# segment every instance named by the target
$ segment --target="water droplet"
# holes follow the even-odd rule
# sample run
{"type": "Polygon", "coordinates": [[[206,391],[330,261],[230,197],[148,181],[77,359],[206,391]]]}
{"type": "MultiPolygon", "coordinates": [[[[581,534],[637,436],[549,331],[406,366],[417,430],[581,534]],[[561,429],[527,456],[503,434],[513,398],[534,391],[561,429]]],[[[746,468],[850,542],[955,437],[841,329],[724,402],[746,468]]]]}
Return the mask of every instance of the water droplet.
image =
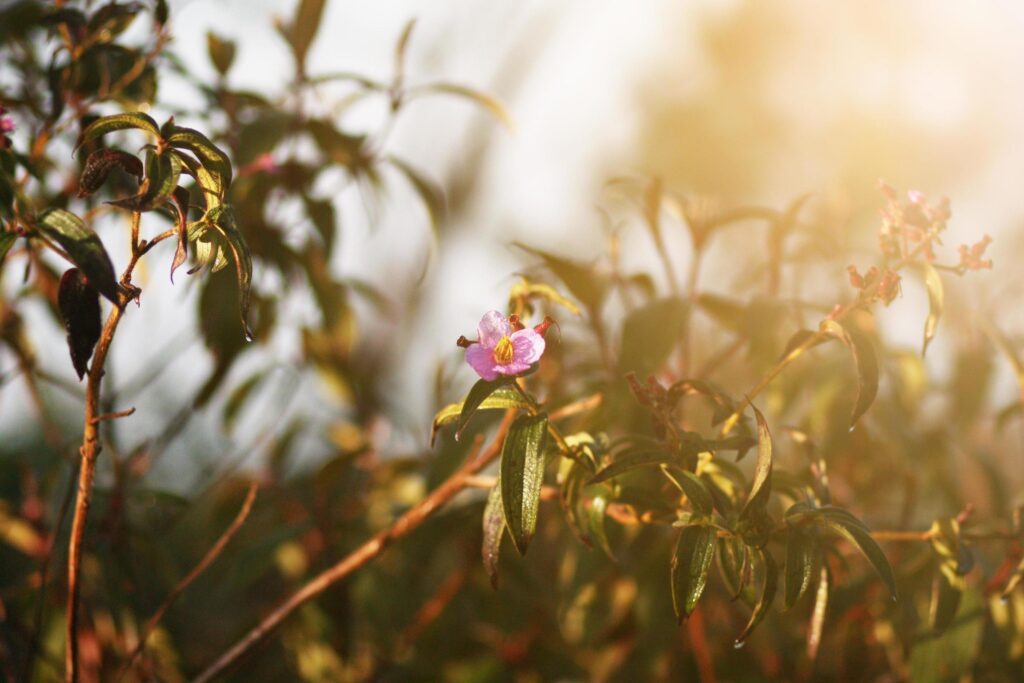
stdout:
{"type": "Polygon", "coordinates": [[[848,433],[852,433],[855,429],[856,428],[856,424],[852,425],[851,425],[848,430],[848,433]]]}
{"type": "Polygon", "coordinates": [[[1003,595],[1000,598],[1000,603],[1005,604],[1009,603],[1009,595],[1003,595]]]}
{"type": "Polygon", "coordinates": [[[734,649],[738,650],[743,648],[745,645],[746,641],[735,641],[734,644],[734,649]]]}

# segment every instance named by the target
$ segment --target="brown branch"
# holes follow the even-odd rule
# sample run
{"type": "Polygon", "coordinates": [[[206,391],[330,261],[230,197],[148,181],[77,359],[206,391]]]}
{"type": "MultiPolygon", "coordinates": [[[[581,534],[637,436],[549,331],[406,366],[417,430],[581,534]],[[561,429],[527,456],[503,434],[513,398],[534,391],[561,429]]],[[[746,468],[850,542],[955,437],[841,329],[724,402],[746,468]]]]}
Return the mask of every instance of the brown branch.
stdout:
{"type": "Polygon", "coordinates": [[[258,489],[258,482],[253,481],[250,486],[245,499],[236,517],[195,567],[178,582],[143,627],[142,633],[137,644],[117,680],[121,680],[144,650],[150,636],[166,612],[183,592],[216,560],[227,545],[239,531],[249,515],[253,506],[258,489]]]}
{"type": "Polygon", "coordinates": [[[103,421],[108,421],[130,416],[134,414],[136,410],[133,406],[132,408],[126,410],[108,413],[97,416],[93,418],[93,423],[96,424],[103,421]]]}
{"type": "MultiPolygon", "coordinates": [[[[95,349],[89,370],[86,390],[84,423],[77,494],[68,549],[68,585],[66,627],[65,669],[67,683],[78,683],[78,606],[80,594],[80,572],[83,540],[90,502],[97,458],[101,449],[99,441],[99,428],[100,390],[107,356],[119,322],[128,303],[134,294],[129,291],[132,272],[140,256],[139,249],[133,248],[132,258],[120,281],[126,286],[120,293],[119,300],[111,309],[95,349]]],[[[131,233],[137,236],[141,214],[133,211],[131,222],[131,233]]]]}
{"type": "Polygon", "coordinates": [[[406,626],[399,636],[397,645],[395,649],[396,657],[401,657],[433,622],[442,614],[445,609],[464,587],[470,575],[469,568],[464,566],[449,576],[441,585],[433,596],[418,610],[411,623],[406,626]]]}
{"type": "Polygon", "coordinates": [[[256,626],[195,679],[193,683],[208,683],[224,673],[276,628],[297,609],[381,554],[391,545],[417,528],[465,488],[467,479],[478,473],[500,454],[504,439],[516,411],[509,410],[503,420],[491,444],[484,451],[479,451],[479,440],[463,465],[444,482],[387,528],[381,531],[340,561],[308,582],[300,589],[281,603],[256,626]]]}

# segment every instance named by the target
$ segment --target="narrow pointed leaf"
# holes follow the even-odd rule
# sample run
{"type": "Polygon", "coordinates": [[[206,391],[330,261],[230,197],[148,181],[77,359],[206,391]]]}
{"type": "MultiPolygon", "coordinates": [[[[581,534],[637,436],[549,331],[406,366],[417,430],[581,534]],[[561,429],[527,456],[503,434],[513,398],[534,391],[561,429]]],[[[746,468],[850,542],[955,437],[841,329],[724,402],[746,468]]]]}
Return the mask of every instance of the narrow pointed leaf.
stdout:
{"type": "Polygon", "coordinates": [[[206,218],[220,233],[225,239],[234,259],[236,267],[236,276],[239,294],[240,315],[245,335],[247,340],[252,340],[253,336],[248,324],[248,315],[251,293],[252,262],[248,247],[236,225],[233,212],[229,205],[220,205],[207,212],[206,218]]]}
{"type": "MultiPolygon", "coordinates": [[[[505,387],[513,380],[506,377],[500,377],[495,380],[489,381],[481,379],[475,383],[462,403],[458,416],[456,432],[456,441],[460,438],[470,419],[475,412],[480,409],[483,402],[500,388],[505,387]]],[[[508,394],[501,394],[507,398],[508,394]]],[[[516,391],[514,388],[508,391],[516,391]]]]}
{"type": "Polygon", "coordinates": [[[868,560],[888,588],[893,599],[896,600],[898,595],[894,573],[884,553],[878,544],[864,528],[835,517],[825,517],[825,524],[828,528],[842,536],[852,543],[868,560]]]}
{"type": "Polygon", "coordinates": [[[605,526],[605,513],[607,508],[608,500],[606,496],[599,495],[592,498],[590,506],[586,510],[587,527],[589,532],[589,536],[608,557],[614,559],[605,526]]]}
{"type": "Polygon", "coordinates": [[[428,212],[432,228],[436,233],[440,228],[445,211],[445,201],[444,194],[439,186],[419,171],[406,162],[394,156],[388,156],[387,159],[389,163],[402,173],[419,196],[428,212]]]}
{"type": "Polygon", "coordinates": [[[922,350],[922,356],[924,356],[930,343],[936,334],[937,326],[944,309],[944,290],[942,281],[938,272],[932,265],[926,262],[919,262],[915,267],[921,271],[929,300],[929,312],[925,323],[922,350]]]}
{"type": "Polygon", "coordinates": [[[141,112],[129,112],[100,118],[90,124],[82,133],[76,146],[76,150],[88,142],[114,131],[130,129],[139,129],[157,138],[160,138],[160,130],[155,120],[141,112]]]}
{"type": "Polygon", "coordinates": [[[487,110],[511,132],[515,132],[515,125],[511,117],[503,105],[495,98],[487,94],[465,86],[446,82],[439,82],[417,88],[414,92],[421,93],[447,94],[467,99],[487,110]]]}
{"type": "Polygon", "coordinates": [[[506,523],[515,547],[522,556],[525,552],[536,528],[544,470],[544,459],[543,448],[548,426],[547,415],[522,415],[514,421],[506,437],[502,451],[500,469],[501,496],[506,523]]]}
{"type": "Polygon", "coordinates": [[[0,232],[0,263],[2,263],[6,255],[17,239],[18,237],[17,233],[10,231],[0,232]]]}
{"type": "Polygon", "coordinates": [[[677,618],[680,622],[691,615],[706,587],[708,574],[714,555],[717,531],[712,527],[699,525],[692,525],[683,528],[678,538],[671,564],[672,592],[673,605],[677,618]]]}
{"type": "Polygon", "coordinates": [[[873,402],[877,394],[879,378],[879,368],[876,355],[870,338],[856,327],[843,325],[836,321],[828,320],[822,323],[822,330],[827,333],[840,339],[851,351],[858,379],[858,388],[851,419],[851,426],[855,424],[873,402]]]}
{"type": "Polygon", "coordinates": [[[87,371],[88,362],[101,333],[101,314],[98,291],[91,285],[79,269],[73,268],[65,272],[61,279],[58,292],[58,305],[63,323],[67,332],[67,341],[72,362],[80,381],[87,371]]]}
{"type": "Polygon", "coordinates": [[[182,187],[177,187],[173,192],[173,198],[178,217],[177,244],[175,253],[170,270],[170,277],[172,284],[175,270],[185,263],[187,256],[188,234],[188,214],[190,193],[182,187]]]}
{"type": "Polygon", "coordinates": [[[763,415],[755,406],[751,404],[756,419],[758,432],[758,450],[753,484],[740,517],[745,517],[756,508],[764,509],[770,496],[771,486],[772,458],[772,438],[766,421],[763,415]]]}
{"type": "Polygon", "coordinates": [[[958,577],[952,579],[940,570],[935,577],[933,581],[929,618],[931,628],[935,634],[940,634],[946,631],[953,622],[958,611],[965,585],[958,577]]]}
{"type": "Polygon", "coordinates": [[[785,606],[787,610],[791,609],[809,587],[815,565],[817,550],[817,543],[809,534],[796,529],[791,528],[787,538],[785,576],[785,606]]]}
{"type": "Polygon", "coordinates": [[[763,550],[758,550],[764,569],[764,574],[762,590],[748,624],[740,635],[734,642],[738,645],[744,643],[751,633],[765,617],[774,598],[777,587],[778,577],[777,567],[770,553],[763,550]]]}
{"type": "MultiPolygon", "coordinates": [[[[529,404],[518,391],[507,386],[500,386],[478,404],[475,410],[492,410],[512,408],[526,408],[529,404]]],[[[465,402],[450,404],[443,408],[435,415],[431,431],[430,444],[434,443],[438,430],[442,427],[458,420],[463,412],[465,402]]]]}
{"type": "Polygon", "coordinates": [[[711,515],[713,511],[713,498],[704,482],[695,474],[687,470],[678,469],[674,471],[664,470],[665,474],[675,483],[686,496],[695,512],[704,515],[711,515]]]}
{"type": "Polygon", "coordinates": [[[816,593],[814,606],[808,631],[807,642],[807,656],[810,661],[815,661],[822,637],[827,609],[829,593],[829,575],[827,567],[823,564],[819,572],[819,581],[816,593]]]}
{"type": "Polygon", "coordinates": [[[500,554],[500,547],[506,526],[501,495],[501,478],[489,492],[482,519],[483,528],[482,559],[484,567],[493,589],[498,589],[498,562],[500,554]]]}
{"type": "Polygon", "coordinates": [[[623,451],[616,455],[614,462],[602,469],[589,480],[588,484],[597,484],[634,469],[642,467],[666,465],[682,468],[685,463],[680,454],[671,451],[658,449],[644,449],[638,450],[623,451]]]}
{"type": "Polygon", "coordinates": [[[59,208],[51,208],[38,215],[34,226],[45,235],[59,244],[96,290],[113,303],[117,304],[120,290],[111,260],[98,236],[75,214],[59,208]]]}

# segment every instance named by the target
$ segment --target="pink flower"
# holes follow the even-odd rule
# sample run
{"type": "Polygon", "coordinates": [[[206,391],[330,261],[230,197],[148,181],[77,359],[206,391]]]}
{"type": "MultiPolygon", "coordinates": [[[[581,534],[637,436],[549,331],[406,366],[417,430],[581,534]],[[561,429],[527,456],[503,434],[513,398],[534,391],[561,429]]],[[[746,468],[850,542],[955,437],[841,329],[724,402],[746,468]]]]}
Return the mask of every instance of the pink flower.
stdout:
{"type": "Polygon", "coordinates": [[[492,381],[501,376],[516,376],[524,373],[539,360],[545,349],[545,341],[543,335],[552,322],[547,319],[533,329],[523,327],[517,316],[505,317],[499,312],[492,310],[483,316],[478,326],[478,340],[473,342],[460,337],[459,345],[466,349],[466,361],[484,381],[492,381]]]}

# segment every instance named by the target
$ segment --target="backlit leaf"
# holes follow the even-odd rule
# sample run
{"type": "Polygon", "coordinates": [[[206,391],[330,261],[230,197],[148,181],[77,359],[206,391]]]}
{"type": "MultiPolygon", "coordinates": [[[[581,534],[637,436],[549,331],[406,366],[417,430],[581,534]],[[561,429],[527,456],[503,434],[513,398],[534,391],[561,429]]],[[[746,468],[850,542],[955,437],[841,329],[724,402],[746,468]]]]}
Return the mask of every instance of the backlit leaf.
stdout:
{"type": "Polygon", "coordinates": [[[232,171],[231,164],[226,154],[204,134],[196,130],[190,128],[175,126],[173,133],[168,137],[168,143],[173,147],[187,150],[193,153],[206,171],[213,175],[220,185],[220,197],[223,198],[232,181],[232,171]]]}
{"type": "Polygon", "coordinates": [[[458,84],[442,82],[419,86],[409,91],[410,98],[420,93],[443,94],[454,95],[471,101],[487,110],[511,132],[515,132],[515,124],[505,108],[497,99],[483,92],[458,84]]]}
{"type": "Polygon", "coordinates": [[[506,437],[502,451],[500,467],[501,496],[506,523],[515,546],[521,555],[525,553],[536,528],[544,470],[544,458],[543,447],[547,432],[548,420],[546,414],[534,415],[522,415],[513,422],[506,437]]]}
{"type": "MultiPolygon", "coordinates": [[[[456,441],[460,438],[461,434],[468,424],[469,420],[476,411],[481,408],[483,402],[500,388],[505,387],[513,380],[506,377],[500,377],[491,381],[481,379],[476,382],[470,390],[463,402],[459,404],[456,433],[456,441]]],[[[445,413],[444,419],[446,423],[450,418],[448,414],[455,408],[457,404],[452,404],[440,412],[435,418],[435,425],[439,426],[437,422],[441,415],[445,413]]],[[[512,404],[512,400],[509,394],[503,393],[495,401],[509,401],[509,405],[504,407],[515,407],[521,403],[512,404]]],[[[515,389],[509,388],[509,392],[516,391],[515,389]]],[[[520,394],[519,398],[520,402],[523,398],[520,394]]],[[[436,433],[436,426],[433,432],[436,433]]]]}
{"type": "MultiPolygon", "coordinates": [[[[435,415],[432,427],[430,443],[433,445],[438,430],[443,426],[460,420],[460,431],[465,425],[472,413],[478,410],[491,410],[513,408],[526,408],[529,404],[517,390],[507,386],[507,382],[498,382],[497,388],[493,388],[465,417],[465,421],[461,420],[465,407],[465,402],[453,403],[444,407],[435,415]]],[[[465,401],[476,400],[478,395],[474,395],[472,390],[465,401]]],[[[485,380],[481,380],[472,388],[474,389],[485,380]]]]}
{"type": "Polygon", "coordinates": [[[926,262],[915,262],[913,266],[921,272],[928,295],[929,301],[929,311],[925,324],[922,349],[922,356],[924,356],[929,345],[935,335],[938,323],[944,308],[944,290],[942,281],[937,270],[930,264],[926,262]]]}
{"type": "Polygon", "coordinates": [[[778,575],[776,563],[769,552],[759,549],[758,553],[762,563],[764,576],[761,592],[747,626],[735,641],[737,645],[744,643],[751,633],[765,617],[774,598],[777,587],[778,575]]]}
{"type": "Polygon", "coordinates": [[[858,379],[858,387],[851,419],[851,426],[855,424],[873,402],[877,394],[879,378],[879,369],[876,354],[870,338],[855,326],[842,324],[833,320],[825,320],[821,326],[823,331],[839,339],[845,344],[852,354],[858,379]]]}
{"type": "Polygon", "coordinates": [[[445,212],[445,201],[443,192],[439,186],[416,169],[398,157],[388,155],[387,161],[404,175],[421,199],[428,212],[433,230],[438,232],[445,212]]]}
{"type": "Polygon", "coordinates": [[[757,422],[758,434],[758,450],[753,484],[740,517],[745,517],[756,508],[764,509],[770,495],[771,487],[772,457],[772,438],[766,421],[763,415],[755,406],[751,404],[757,422]]]}
{"type": "Polygon", "coordinates": [[[99,118],[84,129],[76,146],[76,150],[88,142],[111,132],[129,129],[139,129],[157,138],[160,138],[160,130],[155,120],[143,112],[128,112],[99,118]]]}
{"type": "Polygon", "coordinates": [[[792,608],[809,587],[815,564],[817,552],[817,541],[806,532],[791,527],[787,537],[785,575],[785,606],[787,610],[792,608]]]}
{"type": "Polygon", "coordinates": [[[869,532],[863,526],[851,523],[843,517],[830,515],[823,518],[825,526],[850,541],[868,560],[888,588],[893,599],[896,600],[898,595],[894,573],[884,553],[869,532]]]}

